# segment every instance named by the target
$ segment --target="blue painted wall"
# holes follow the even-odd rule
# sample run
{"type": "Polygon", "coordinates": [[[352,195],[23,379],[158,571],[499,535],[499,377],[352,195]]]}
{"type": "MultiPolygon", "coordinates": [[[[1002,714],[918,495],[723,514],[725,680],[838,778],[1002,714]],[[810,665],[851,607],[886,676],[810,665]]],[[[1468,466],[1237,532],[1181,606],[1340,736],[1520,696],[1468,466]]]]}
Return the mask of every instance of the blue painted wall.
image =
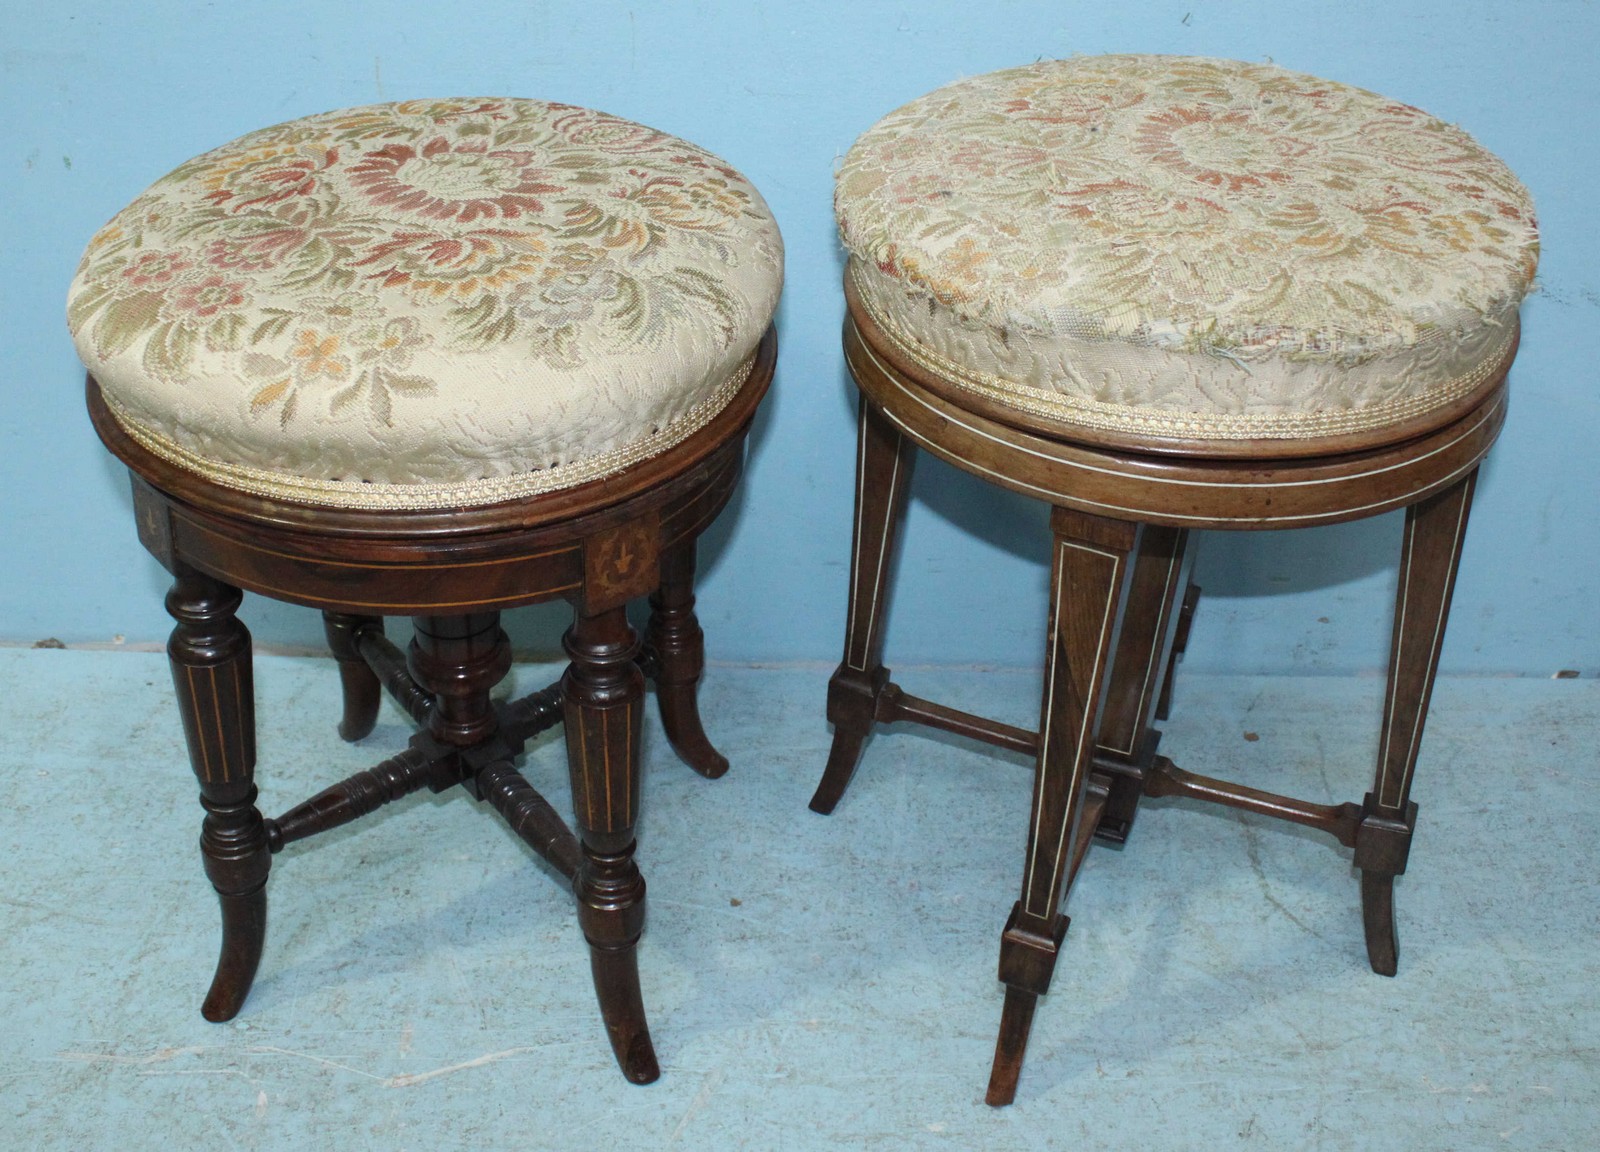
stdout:
{"type": "MultiPolygon", "coordinates": [[[[840,263],[829,210],[832,166],[857,134],[890,108],[957,77],[1066,53],[1149,50],[1264,59],[1387,93],[1461,124],[1508,161],[1535,193],[1546,238],[1541,291],[1528,302],[1510,423],[1481,485],[1444,662],[1453,671],[1549,675],[1562,667],[1600,673],[1599,404],[1593,375],[1600,358],[1600,158],[1600,6],[1585,0],[1345,0],[872,2],[478,0],[475,4],[143,1],[139,4],[9,0],[0,9],[0,394],[0,641],[155,642],[166,635],[162,574],[135,543],[122,471],[100,449],[81,410],[81,377],[62,320],[65,289],[83,243],[112,212],[179,161],[248,130],[294,116],[376,100],[451,94],[526,94],[593,106],[691,138],[732,160],[767,194],[790,247],[778,385],[757,428],[747,486],[710,540],[701,606],[720,659],[834,660],[840,644],[849,532],[853,402],[838,347],[840,263]]],[[[1199,573],[1208,593],[1189,666],[1232,670],[1364,672],[1382,667],[1399,522],[1392,518],[1302,533],[1207,535],[1199,573]]],[[[1045,519],[1041,509],[927,461],[918,476],[890,642],[892,662],[1034,663],[1042,651],[1045,519]]],[[[313,613],[252,600],[247,617],[262,644],[319,644],[313,613]]],[[[516,626],[523,645],[550,647],[561,622],[546,610],[516,626]]]]}

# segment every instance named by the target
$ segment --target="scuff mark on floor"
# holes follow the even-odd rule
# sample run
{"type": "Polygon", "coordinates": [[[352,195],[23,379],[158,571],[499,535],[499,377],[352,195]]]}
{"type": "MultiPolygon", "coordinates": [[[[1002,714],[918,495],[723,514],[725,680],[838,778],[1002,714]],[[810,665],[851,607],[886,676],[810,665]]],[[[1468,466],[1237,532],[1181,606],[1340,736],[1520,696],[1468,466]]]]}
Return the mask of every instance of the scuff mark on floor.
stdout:
{"type": "Polygon", "coordinates": [[[384,1085],[391,1088],[410,1087],[443,1076],[493,1063],[512,1056],[537,1050],[531,1046],[521,1046],[502,1050],[485,1054],[474,1059],[420,1073],[396,1075],[384,1079],[384,1085]]]}
{"type": "Polygon", "coordinates": [[[667,1147],[675,1145],[695,1116],[706,1106],[725,1079],[726,1072],[720,1067],[708,1073],[701,1087],[692,1099],[667,1140],[667,1147]]]}
{"type": "Polygon", "coordinates": [[[58,1054],[58,1058],[92,1064],[134,1065],[140,1066],[166,1062],[182,1056],[203,1053],[213,1049],[203,1046],[161,1048],[139,1056],[133,1056],[114,1053],[100,1053],[80,1051],[64,1051],[58,1054]]]}
{"type": "Polygon", "coordinates": [[[1294,924],[1313,937],[1327,944],[1327,939],[1295,914],[1274,895],[1260,857],[1259,831],[1241,814],[1235,816],[1243,830],[1248,860],[1265,900],[1294,924]]]}

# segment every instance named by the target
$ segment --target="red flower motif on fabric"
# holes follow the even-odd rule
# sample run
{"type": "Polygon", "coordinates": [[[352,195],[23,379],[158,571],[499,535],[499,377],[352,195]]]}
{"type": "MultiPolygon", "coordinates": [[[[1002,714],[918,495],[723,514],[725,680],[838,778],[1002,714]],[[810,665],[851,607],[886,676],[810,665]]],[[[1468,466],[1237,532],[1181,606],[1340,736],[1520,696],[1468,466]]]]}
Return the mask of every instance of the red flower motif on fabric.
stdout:
{"type": "Polygon", "coordinates": [[[483,218],[511,219],[545,210],[540,196],[565,190],[563,184],[552,182],[553,171],[545,166],[546,157],[537,152],[511,149],[491,150],[481,141],[455,143],[437,136],[419,148],[404,144],[392,144],[366,155],[349,170],[350,183],[374,203],[428,219],[470,222],[483,218]]]}
{"type": "Polygon", "coordinates": [[[486,290],[507,287],[538,272],[547,262],[546,243],[538,237],[518,232],[483,231],[460,236],[420,231],[404,231],[373,247],[367,256],[353,263],[355,267],[372,267],[369,277],[386,287],[404,286],[421,296],[473,298],[486,290]]]}
{"type": "Polygon", "coordinates": [[[167,304],[174,314],[200,320],[209,320],[221,312],[237,307],[245,301],[245,284],[213,274],[198,281],[179,285],[168,297],[167,304]]]}
{"type": "Polygon", "coordinates": [[[336,164],[339,158],[337,149],[330,148],[314,153],[290,152],[282,154],[271,148],[263,155],[247,155],[241,163],[226,165],[212,180],[214,187],[204,198],[215,204],[225,205],[234,213],[275,205],[294,198],[309,195],[315,190],[320,174],[336,164]]]}
{"type": "Polygon", "coordinates": [[[259,272],[273,268],[305,242],[309,234],[303,229],[292,226],[263,231],[247,237],[212,240],[204,249],[205,262],[214,267],[241,273],[259,272]]]}
{"type": "Polygon", "coordinates": [[[142,291],[162,291],[176,281],[181,274],[192,266],[193,261],[179,253],[158,251],[149,251],[141,254],[121,271],[121,276],[132,288],[142,291]]]}

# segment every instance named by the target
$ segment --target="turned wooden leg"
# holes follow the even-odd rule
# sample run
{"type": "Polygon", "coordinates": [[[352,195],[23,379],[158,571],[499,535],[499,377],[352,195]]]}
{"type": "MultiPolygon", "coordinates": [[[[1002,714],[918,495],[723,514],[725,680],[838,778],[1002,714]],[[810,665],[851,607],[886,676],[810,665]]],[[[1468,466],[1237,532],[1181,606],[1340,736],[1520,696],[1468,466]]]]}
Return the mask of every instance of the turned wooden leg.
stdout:
{"type": "Polygon", "coordinates": [[[222,912],[222,944],[214,978],[201,1010],[207,1020],[224,1021],[235,1017],[249,991],[262,954],[266,921],[266,884],[271,858],[264,822],[254,803],[255,728],[250,634],[235,615],[242,598],[239,590],[192,569],[179,567],[165,606],[177,622],[167,648],[191,763],[198,779],[205,815],[200,844],[207,875],[218,894],[222,912]]]}
{"type": "Polygon", "coordinates": [[[660,556],[660,586],[650,597],[651,611],[646,638],[657,659],[654,677],[660,714],[668,740],[681,759],[702,776],[715,779],[726,773],[729,762],[712,746],[703,729],[697,703],[697,687],[704,668],[704,637],[694,610],[693,588],[696,563],[696,541],[691,537],[660,556]]]}
{"type": "Polygon", "coordinates": [[[636,1084],[650,1083],[659,1077],[659,1068],[648,1030],[639,983],[636,949],[645,921],[645,884],[634,859],[640,779],[639,745],[644,679],[636,663],[640,643],[621,606],[589,614],[580,609],[563,642],[571,661],[562,682],[568,756],[577,828],[582,847],[582,860],[574,883],[581,926],[589,945],[594,982],[608,1037],[625,1076],[636,1084]]]}
{"type": "Polygon", "coordinates": [[[1369,962],[1376,973],[1393,976],[1397,971],[1398,948],[1393,909],[1393,879],[1405,871],[1418,808],[1409,798],[1476,481],[1476,469],[1461,481],[1407,509],[1389,670],[1375,784],[1362,803],[1365,814],[1357,832],[1354,863],[1361,869],[1363,918],[1369,962]]]}
{"type": "Polygon", "coordinates": [[[882,662],[883,638],[898,531],[902,521],[916,451],[912,442],[863,396],[860,400],[854,529],[849,599],[844,656],[828,685],[827,719],[836,727],[829,757],[822,779],[809,805],[812,810],[826,815],[834,809],[854,774],[865,741],[873,726],[878,698],[890,675],[882,662]]]}
{"type": "Polygon", "coordinates": [[[325,611],[323,617],[327,642],[337,662],[342,686],[343,715],[338,727],[339,736],[347,741],[354,742],[370,734],[376,724],[381,696],[381,683],[356,647],[356,632],[362,628],[375,628],[380,634],[384,628],[381,617],[349,615],[325,611]]]}
{"type": "Polygon", "coordinates": [[[1059,909],[1072,878],[1073,860],[1080,860],[1079,843],[1091,830],[1081,826],[1088,788],[1096,722],[1115,645],[1120,603],[1125,597],[1136,525],[1057,508],[1051,518],[1055,539],[1039,758],[1035,779],[1021,896],[1002,934],[999,977],[1008,987],[986,1101],[997,1106],[1013,1102],[1037,997],[1047,992],[1069,920],[1059,909]]]}
{"type": "Polygon", "coordinates": [[[1155,707],[1162,693],[1179,617],[1179,602],[1189,572],[1186,530],[1147,524],[1141,528],[1118,641],[1099,722],[1093,766],[1110,780],[1110,794],[1095,835],[1118,843],[1126,840],[1142,794],[1143,775],[1155,753],[1161,735],[1154,729],[1155,707]]]}

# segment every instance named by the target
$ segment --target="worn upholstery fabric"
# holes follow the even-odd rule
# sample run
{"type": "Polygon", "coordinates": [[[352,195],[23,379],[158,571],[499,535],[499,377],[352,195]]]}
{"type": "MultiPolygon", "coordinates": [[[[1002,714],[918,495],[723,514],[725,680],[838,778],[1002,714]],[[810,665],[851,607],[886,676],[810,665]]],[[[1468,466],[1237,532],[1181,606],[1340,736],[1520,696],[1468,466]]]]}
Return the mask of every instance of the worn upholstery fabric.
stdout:
{"type": "Polygon", "coordinates": [[[149,449],[222,484],[289,499],[336,506],[443,507],[489,503],[577,485],[662,452],[707,423],[739,389],[774,310],[782,279],[783,248],[777,227],[758,191],[723,161],[689,143],[603,113],[528,99],[449,99],[373,105],[304,118],[256,132],[189,161],[151,187],[92,238],[71,288],[67,318],[77,346],[118,421],[149,449]]]}
{"type": "Polygon", "coordinates": [[[1023,412],[1107,432],[1210,440],[1304,438],[1368,431],[1428,414],[1483,385],[1513,345],[1518,307],[1534,276],[1539,240],[1530,197],[1508,169],[1461,130],[1380,95],[1269,66],[1205,58],[1123,55],[1049,61],[960,81],[907,104],[872,127],[851,147],[836,177],[836,212],[860,301],[903,354],[955,383],[1023,412]]]}

